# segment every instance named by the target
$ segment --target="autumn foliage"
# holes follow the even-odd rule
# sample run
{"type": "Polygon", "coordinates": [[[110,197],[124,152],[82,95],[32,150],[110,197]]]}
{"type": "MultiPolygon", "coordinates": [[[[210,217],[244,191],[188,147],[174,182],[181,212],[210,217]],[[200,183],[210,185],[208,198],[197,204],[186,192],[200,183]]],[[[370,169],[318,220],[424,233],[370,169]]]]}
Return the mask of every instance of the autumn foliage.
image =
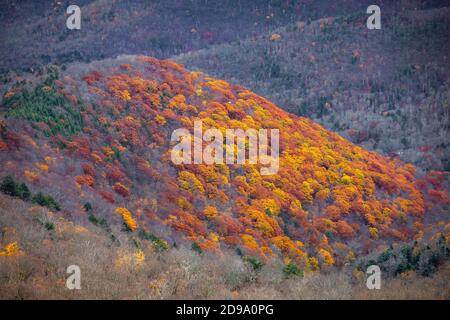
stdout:
{"type": "Polygon", "coordinates": [[[118,213],[122,218],[125,224],[129,229],[131,231],[135,231],[137,228],[137,224],[132,215],[128,209],[120,207],[116,209],[116,213],[118,213]]]}
{"type": "MultiPolygon", "coordinates": [[[[109,67],[101,66],[95,71],[95,64],[78,79],[67,75],[49,88],[64,97],[75,96],[83,123],[82,132],[70,136],[44,135],[38,126],[12,118],[7,118],[1,143],[0,161],[2,174],[15,173],[37,188],[44,188],[57,194],[63,190],[62,208],[70,208],[72,214],[84,215],[75,211],[88,201],[107,212],[119,214],[129,230],[134,231],[138,225],[150,229],[158,225],[169,226],[173,232],[167,240],[171,242],[184,241],[194,242],[203,250],[218,250],[222,247],[238,248],[246,254],[268,259],[274,255],[279,255],[313,270],[343,262],[350,250],[341,245],[348,241],[358,241],[366,246],[353,249],[355,255],[384,242],[413,240],[421,232],[416,226],[423,224],[425,215],[450,203],[443,174],[435,173],[424,180],[417,179],[412,166],[365,150],[347,141],[337,134],[326,130],[311,120],[284,112],[268,100],[240,86],[218,80],[199,72],[189,72],[176,63],[139,55],[109,67]],[[170,160],[170,136],[174,129],[183,128],[191,130],[194,120],[201,120],[205,128],[280,129],[280,170],[274,175],[260,175],[260,164],[226,165],[174,165],[170,160]],[[35,162],[46,166],[33,167],[35,162]]],[[[107,219],[114,222],[114,214],[110,214],[107,219]]]]}

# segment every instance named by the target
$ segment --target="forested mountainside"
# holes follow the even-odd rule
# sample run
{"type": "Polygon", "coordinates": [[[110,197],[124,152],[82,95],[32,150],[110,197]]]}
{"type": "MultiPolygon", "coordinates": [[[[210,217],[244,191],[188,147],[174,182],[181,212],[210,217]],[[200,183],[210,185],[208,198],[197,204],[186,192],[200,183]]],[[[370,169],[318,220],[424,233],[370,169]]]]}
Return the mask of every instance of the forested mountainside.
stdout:
{"type": "Polygon", "coordinates": [[[414,166],[367,151],[306,118],[287,113],[268,100],[241,86],[213,78],[203,73],[189,71],[179,64],[144,56],[124,56],[86,64],[72,63],[65,71],[49,66],[42,75],[37,73],[14,79],[6,88],[1,107],[0,172],[3,192],[50,208],[57,215],[82,224],[119,225],[135,239],[149,239],[162,249],[188,242],[198,252],[219,252],[224,249],[236,250],[241,255],[265,261],[277,257],[306,270],[317,270],[350,263],[366,254],[392,245],[427,239],[448,238],[448,177],[446,172],[432,171],[426,175],[417,174],[414,166]],[[185,128],[192,132],[195,121],[202,121],[204,129],[278,129],[280,145],[279,170],[273,175],[261,175],[262,164],[175,164],[171,160],[171,136],[176,128],[185,128]]]}
{"type": "Polygon", "coordinates": [[[44,207],[0,194],[0,221],[2,241],[0,248],[0,298],[5,299],[449,299],[448,283],[450,270],[443,265],[433,267],[442,257],[442,245],[437,240],[435,244],[420,243],[413,246],[404,245],[378,253],[378,261],[383,261],[383,290],[367,290],[364,283],[364,272],[358,268],[348,267],[338,270],[303,272],[292,264],[285,264],[280,258],[263,262],[242,256],[230,250],[199,253],[183,245],[165,250],[155,244],[154,240],[138,238],[120,230],[120,226],[98,224],[80,225],[64,218],[44,207]],[[68,263],[78,265],[82,271],[82,290],[67,290],[64,279],[68,263]],[[400,273],[398,277],[388,276],[390,270],[400,273]],[[414,266],[417,271],[411,270],[410,261],[418,261],[414,266]]]}
{"type": "Polygon", "coordinates": [[[399,1],[395,0],[257,0],[82,0],[12,1],[0,1],[0,299],[450,299],[449,91],[450,1],[436,0],[399,1]],[[381,29],[368,30],[369,4],[380,8],[381,29]],[[81,29],[71,28],[70,21],[80,12],[81,29]],[[381,287],[369,282],[381,274],[381,287]]]}
{"type": "Polygon", "coordinates": [[[424,170],[449,170],[449,109],[450,85],[449,81],[450,59],[446,53],[450,52],[450,13],[448,7],[423,10],[382,11],[382,30],[369,30],[366,26],[367,15],[363,12],[338,16],[332,16],[313,21],[301,20],[263,35],[230,44],[217,45],[198,51],[187,53],[173,58],[194,70],[199,70],[247,87],[278,104],[285,110],[310,118],[362,147],[412,163],[424,170]]]}
{"type": "MultiPolygon", "coordinates": [[[[174,0],[158,1],[136,0],[131,1],[117,0],[82,0],[75,2],[81,9],[82,26],[80,30],[70,30],[66,28],[66,7],[75,4],[68,0],[58,1],[40,1],[38,6],[34,0],[23,0],[19,1],[1,1],[0,6],[0,73],[12,70],[25,70],[49,63],[63,64],[72,61],[89,61],[112,57],[122,54],[145,54],[160,58],[167,58],[172,55],[207,47],[213,44],[224,43],[258,35],[291,22],[365,11],[372,2],[365,0],[342,0],[338,1],[318,0],[303,0],[299,1],[285,0],[260,0],[256,1],[240,0],[225,1],[217,0],[174,0]]],[[[423,9],[443,6],[443,1],[430,0],[417,2],[385,0],[377,3],[383,7],[383,12],[405,8],[414,8],[423,9]]]]}

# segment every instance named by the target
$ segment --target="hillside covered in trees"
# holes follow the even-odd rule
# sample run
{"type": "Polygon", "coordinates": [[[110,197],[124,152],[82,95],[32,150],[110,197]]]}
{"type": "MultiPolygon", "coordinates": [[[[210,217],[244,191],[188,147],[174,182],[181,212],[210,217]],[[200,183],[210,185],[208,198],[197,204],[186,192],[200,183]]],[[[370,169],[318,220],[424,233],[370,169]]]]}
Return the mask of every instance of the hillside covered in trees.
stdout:
{"type": "MultiPolygon", "coordinates": [[[[214,44],[226,43],[264,34],[276,28],[298,21],[305,21],[365,11],[372,2],[368,0],[342,0],[338,1],[320,0],[260,0],[256,1],[242,0],[169,0],[159,1],[137,0],[80,0],[75,3],[81,8],[82,26],[80,30],[72,31],[65,28],[66,8],[74,3],[68,0],[55,0],[41,1],[38,6],[34,0],[0,1],[0,74],[13,70],[26,70],[50,63],[62,64],[73,61],[90,61],[113,57],[122,54],[144,54],[163,59],[178,54],[209,47],[214,44]]],[[[417,9],[441,8],[449,1],[436,0],[408,1],[384,0],[377,3],[383,7],[383,12],[400,11],[406,8],[417,9]]]]}
{"type": "Polygon", "coordinates": [[[194,299],[404,299],[419,298],[450,299],[450,253],[449,136],[450,2],[437,0],[377,1],[381,9],[381,30],[370,30],[366,27],[368,0],[284,0],[165,0],[80,0],[81,30],[70,30],[66,25],[68,1],[22,1],[0,1],[0,299],[67,298],[194,299]],[[67,265],[79,265],[83,275],[83,290],[68,290],[65,283],[67,265]],[[383,281],[382,290],[366,290],[366,269],[373,264],[381,268],[383,281]],[[227,138],[240,129],[249,139],[227,138]]]}
{"type": "Polygon", "coordinates": [[[367,16],[363,10],[352,14],[325,17],[314,21],[301,20],[260,36],[229,44],[216,45],[205,49],[180,55],[174,59],[194,70],[199,70],[244,86],[273,101],[287,111],[310,118],[362,147],[412,163],[424,170],[449,170],[449,101],[450,85],[449,80],[450,60],[448,54],[450,50],[450,14],[449,7],[421,10],[415,10],[413,4],[409,9],[392,12],[382,11],[382,30],[369,30],[366,26],[367,16]]]}
{"type": "Polygon", "coordinates": [[[447,207],[449,202],[446,172],[433,171],[424,176],[417,176],[414,166],[367,151],[308,119],[287,113],[269,101],[240,86],[212,78],[206,74],[188,71],[178,64],[143,56],[125,56],[117,59],[100,61],[86,65],[72,64],[64,72],[50,67],[44,76],[31,75],[11,84],[4,96],[1,112],[0,170],[3,181],[3,192],[50,208],[56,214],[81,224],[120,225],[136,239],[151,239],[160,250],[186,243],[199,252],[211,251],[219,252],[225,248],[236,250],[240,255],[264,261],[279,257],[303,270],[312,271],[353,262],[356,258],[394,243],[405,243],[425,237],[438,237],[448,219],[447,207]],[[279,171],[273,175],[260,174],[261,164],[175,165],[170,158],[172,132],[178,128],[192,129],[195,120],[202,120],[204,128],[280,129],[279,171]]]}
{"type": "Polygon", "coordinates": [[[0,249],[0,298],[6,299],[303,299],[449,299],[448,285],[450,269],[443,267],[423,278],[422,273],[435,264],[426,262],[442,256],[442,246],[438,241],[430,246],[423,243],[413,246],[403,246],[377,254],[385,266],[402,268],[401,276],[394,278],[383,277],[383,290],[366,290],[363,271],[348,269],[325,272],[301,272],[290,264],[286,266],[280,259],[274,259],[262,263],[248,258],[244,259],[233,251],[207,252],[200,254],[183,245],[169,250],[157,250],[149,239],[139,239],[139,247],[131,236],[120,230],[120,226],[109,226],[91,224],[82,226],[55,214],[47,208],[4,195],[0,193],[0,223],[4,245],[0,249]],[[68,263],[79,265],[82,271],[82,290],[67,290],[64,279],[68,263]],[[412,247],[414,260],[421,252],[420,267],[415,271],[410,269],[405,272],[408,261],[407,257],[412,247]],[[117,235],[112,242],[111,233],[117,235]]]}

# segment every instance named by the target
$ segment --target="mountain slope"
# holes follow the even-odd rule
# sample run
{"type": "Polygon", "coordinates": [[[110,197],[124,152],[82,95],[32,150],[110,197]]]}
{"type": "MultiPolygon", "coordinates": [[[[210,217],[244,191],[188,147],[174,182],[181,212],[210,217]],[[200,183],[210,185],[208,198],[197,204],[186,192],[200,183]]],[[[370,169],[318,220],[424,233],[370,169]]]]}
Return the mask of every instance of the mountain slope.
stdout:
{"type": "MultiPolygon", "coordinates": [[[[88,61],[114,57],[119,54],[144,54],[166,59],[172,55],[207,47],[213,44],[224,43],[258,35],[296,20],[305,20],[364,11],[373,2],[366,0],[341,0],[337,3],[326,0],[260,0],[256,1],[240,0],[223,1],[219,0],[170,0],[158,1],[136,0],[116,0],[112,1],[98,0],[81,0],[76,3],[81,9],[82,25],[80,30],[71,31],[66,28],[66,8],[74,3],[68,0],[56,1],[46,1],[37,5],[31,0],[1,1],[0,6],[0,74],[11,70],[35,68],[48,62],[61,64],[73,61],[88,61]]],[[[406,7],[411,8],[429,8],[442,6],[442,1],[433,0],[419,1],[412,3],[389,0],[384,0],[377,3],[383,7],[383,13],[393,10],[399,11],[406,7]]]]}
{"type": "Polygon", "coordinates": [[[289,10],[278,1],[264,0],[257,3],[246,1],[231,1],[227,3],[215,0],[183,0],[145,1],[141,0],[123,1],[84,0],[76,2],[81,10],[82,23],[81,30],[70,31],[66,27],[66,8],[74,3],[67,1],[50,1],[36,6],[34,1],[6,2],[0,4],[0,12],[1,16],[0,71],[5,72],[13,69],[26,69],[48,63],[66,63],[72,61],[87,61],[101,59],[127,53],[152,55],[160,58],[195,49],[203,48],[213,43],[227,42],[282,25],[292,20],[296,13],[289,10]]]}
{"type": "Polygon", "coordinates": [[[247,87],[280,105],[283,109],[312,119],[325,127],[338,133],[364,148],[400,158],[425,170],[449,170],[449,110],[450,84],[448,76],[450,61],[448,56],[450,39],[450,14],[448,7],[429,10],[410,10],[391,12],[382,11],[382,30],[368,30],[366,26],[367,15],[363,12],[325,18],[310,23],[306,20],[284,27],[262,36],[232,44],[224,44],[180,55],[174,59],[191,69],[203,71],[224,79],[247,87]],[[271,38],[274,34],[280,37],[271,38]]]}
{"type": "MultiPolygon", "coordinates": [[[[313,121],[287,113],[269,101],[242,87],[212,78],[205,74],[188,71],[176,63],[143,56],[125,56],[87,64],[72,64],[64,71],[49,67],[45,75],[29,75],[9,84],[1,108],[0,174],[12,176],[30,186],[33,202],[48,206],[62,215],[81,223],[104,221],[109,224],[124,224],[124,230],[141,237],[174,245],[188,241],[196,251],[219,251],[230,246],[241,254],[268,259],[279,256],[310,270],[343,264],[376,248],[422,238],[430,226],[431,218],[448,223],[447,177],[445,173],[433,172],[423,179],[416,178],[414,166],[369,152],[324,129],[313,121]],[[174,129],[185,128],[192,132],[195,121],[203,121],[203,129],[278,129],[280,133],[279,171],[273,175],[261,175],[261,164],[227,165],[175,165],[171,160],[171,136],[174,129]]],[[[31,195],[9,181],[5,188],[25,198],[31,195]]]]}
{"type": "Polygon", "coordinates": [[[200,255],[185,247],[175,248],[162,252],[153,249],[148,240],[139,239],[139,248],[128,236],[115,227],[109,230],[93,225],[81,226],[58,216],[46,209],[0,194],[0,225],[2,232],[0,247],[0,298],[7,299],[218,299],[450,299],[448,285],[450,269],[443,266],[436,274],[429,277],[420,277],[408,272],[398,279],[383,278],[382,290],[368,290],[358,284],[365,282],[362,272],[355,273],[333,272],[329,274],[314,272],[305,273],[303,277],[286,276],[282,271],[284,266],[280,261],[274,260],[265,265],[257,272],[234,252],[213,253],[200,255]],[[82,274],[81,290],[67,290],[65,281],[67,266],[74,264],[79,266],[82,274]],[[111,233],[116,236],[115,241],[111,240],[111,233]]]}

